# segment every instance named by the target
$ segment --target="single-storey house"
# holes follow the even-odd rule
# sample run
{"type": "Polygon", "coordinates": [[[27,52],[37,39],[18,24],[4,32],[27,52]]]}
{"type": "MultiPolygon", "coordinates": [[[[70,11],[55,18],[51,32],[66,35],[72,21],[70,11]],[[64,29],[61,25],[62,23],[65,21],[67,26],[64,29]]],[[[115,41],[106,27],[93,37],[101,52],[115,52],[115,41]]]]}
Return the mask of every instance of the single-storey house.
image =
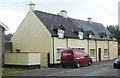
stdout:
{"type": "Polygon", "coordinates": [[[57,14],[53,14],[35,10],[35,4],[32,3],[28,6],[30,6],[30,10],[27,15],[18,28],[14,34],[11,40],[13,47],[13,52],[11,53],[6,53],[5,61],[5,65],[28,65],[35,66],[39,65],[42,66],[46,66],[55,65],[60,63],[61,51],[62,51],[67,48],[80,49],[84,50],[87,54],[88,53],[93,60],[95,62],[100,61],[111,60],[117,57],[118,51],[118,43],[113,36],[101,23],[94,22],[93,23],[92,18],[88,18],[88,21],[87,21],[76,19],[71,18],[67,16],[67,11],[63,10],[61,11],[57,14]],[[29,55],[24,55],[24,54],[28,54],[29,55]],[[23,61],[24,59],[24,63],[23,61]]]}

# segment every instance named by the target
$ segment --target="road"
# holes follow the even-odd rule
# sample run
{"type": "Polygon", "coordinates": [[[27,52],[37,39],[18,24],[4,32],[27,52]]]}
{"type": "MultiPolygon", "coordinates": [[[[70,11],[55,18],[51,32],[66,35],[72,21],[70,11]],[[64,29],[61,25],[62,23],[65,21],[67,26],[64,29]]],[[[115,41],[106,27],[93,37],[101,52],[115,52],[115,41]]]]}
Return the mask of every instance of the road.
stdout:
{"type": "Polygon", "coordinates": [[[78,69],[75,69],[63,72],[59,73],[53,74],[53,76],[118,76],[120,74],[118,69],[114,69],[112,66],[113,62],[111,61],[107,62],[104,62],[90,66],[86,67],[82,67],[78,69]]]}
{"type": "Polygon", "coordinates": [[[95,63],[91,66],[76,68],[72,67],[64,68],[60,67],[54,68],[43,68],[35,70],[28,71],[27,73],[15,75],[18,76],[116,76],[120,75],[120,69],[114,69],[112,65],[113,65],[113,61],[106,61],[108,62],[103,62],[95,63]]]}

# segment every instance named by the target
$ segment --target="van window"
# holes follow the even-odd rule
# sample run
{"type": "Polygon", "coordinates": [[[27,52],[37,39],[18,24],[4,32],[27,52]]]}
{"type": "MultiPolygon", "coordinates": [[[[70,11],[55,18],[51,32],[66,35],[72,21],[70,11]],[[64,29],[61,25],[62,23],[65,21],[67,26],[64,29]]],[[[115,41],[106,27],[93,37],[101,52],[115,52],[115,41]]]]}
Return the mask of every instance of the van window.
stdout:
{"type": "Polygon", "coordinates": [[[75,58],[79,58],[84,56],[84,53],[82,52],[77,52],[77,50],[74,54],[75,58]]]}
{"type": "Polygon", "coordinates": [[[84,56],[88,56],[88,54],[84,52],[84,56]]]}

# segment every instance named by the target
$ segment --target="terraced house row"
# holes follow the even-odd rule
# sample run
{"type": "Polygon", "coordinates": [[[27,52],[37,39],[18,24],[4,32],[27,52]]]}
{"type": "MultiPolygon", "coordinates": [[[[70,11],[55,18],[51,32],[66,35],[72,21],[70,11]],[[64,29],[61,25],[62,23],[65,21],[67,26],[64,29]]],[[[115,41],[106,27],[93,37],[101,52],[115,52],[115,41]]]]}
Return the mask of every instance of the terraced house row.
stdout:
{"type": "Polygon", "coordinates": [[[98,61],[111,60],[117,57],[118,51],[118,43],[113,36],[101,23],[97,23],[92,21],[92,18],[89,17],[87,21],[76,19],[71,18],[67,16],[67,11],[63,10],[61,11],[57,14],[53,14],[35,10],[35,4],[31,3],[30,5],[29,3],[30,10],[27,15],[18,28],[14,34],[11,40],[13,48],[12,49],[12,53],[6,53],[5,56],[5,65],[15,65],[31,66],[35,67],[40,66],[46,66],[55,65],[60,63],[61,51],[62,51],[67,48],[80,49],[84,50],[85,52],[89,54],[92,58],[94,62],[98,61]]]}

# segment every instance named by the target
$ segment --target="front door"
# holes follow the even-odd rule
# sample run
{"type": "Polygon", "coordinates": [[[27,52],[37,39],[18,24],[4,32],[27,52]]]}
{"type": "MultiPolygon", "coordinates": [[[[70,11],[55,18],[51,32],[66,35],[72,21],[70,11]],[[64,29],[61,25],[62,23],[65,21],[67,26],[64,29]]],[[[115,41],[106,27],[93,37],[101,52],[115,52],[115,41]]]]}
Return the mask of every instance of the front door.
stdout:
{"type": "Polygon", "coordinates": [[[101,61],[101,48],[99,48],[99,61],[101,61]]]}

